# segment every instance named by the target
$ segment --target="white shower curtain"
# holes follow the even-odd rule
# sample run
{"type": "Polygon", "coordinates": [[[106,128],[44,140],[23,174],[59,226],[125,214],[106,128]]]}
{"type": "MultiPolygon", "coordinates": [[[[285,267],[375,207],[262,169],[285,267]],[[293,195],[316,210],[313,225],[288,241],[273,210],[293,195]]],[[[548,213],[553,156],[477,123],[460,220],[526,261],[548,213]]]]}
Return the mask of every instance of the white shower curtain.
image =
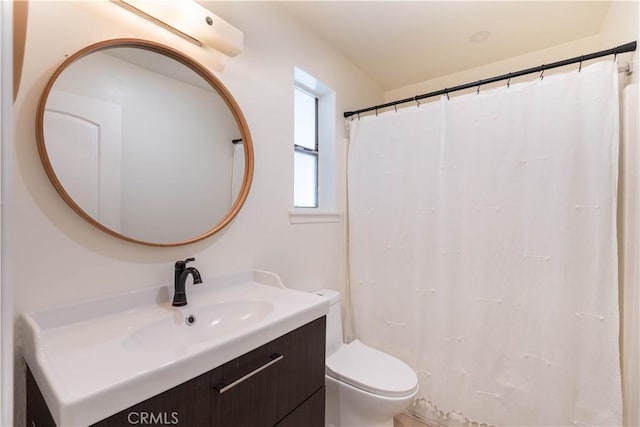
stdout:
{"type": "Polygon", "coordinates": [[[526,83],[450,98],[352,121],[349,152],[350,280],[354,334],[362,341],[403,359],[418,372],[420,391],[411,409],[424,418],[456,425],[474,422],[505,426],[618,426],[623,423],[618,341],[618,304],[616,230],[616,202],[618,163],[618,96],[616,66],[604,61],[569,73],[549,76],[526,83]]]}

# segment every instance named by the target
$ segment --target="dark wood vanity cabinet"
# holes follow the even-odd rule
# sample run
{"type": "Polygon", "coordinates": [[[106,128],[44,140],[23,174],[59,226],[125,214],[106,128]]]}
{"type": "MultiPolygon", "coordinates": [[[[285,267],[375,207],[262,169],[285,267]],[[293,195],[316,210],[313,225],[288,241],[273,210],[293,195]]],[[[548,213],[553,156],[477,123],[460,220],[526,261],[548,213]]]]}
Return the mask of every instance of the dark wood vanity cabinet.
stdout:
{"type": "MultiPolygon", "coordinates": [[[[290,427],[324,427],[324,408],[325,404],[324,387],[325,357],[325,318],[324,316],[191,380],[135,405],[95,424],[96,427],[119,427],[131,425],[174,425],[188,427],[254,427],[267,426],[290,427]]],[[[27,382],[27,425],[31,427],[55,426],[37,386],[29,371],[27,382]]]]}

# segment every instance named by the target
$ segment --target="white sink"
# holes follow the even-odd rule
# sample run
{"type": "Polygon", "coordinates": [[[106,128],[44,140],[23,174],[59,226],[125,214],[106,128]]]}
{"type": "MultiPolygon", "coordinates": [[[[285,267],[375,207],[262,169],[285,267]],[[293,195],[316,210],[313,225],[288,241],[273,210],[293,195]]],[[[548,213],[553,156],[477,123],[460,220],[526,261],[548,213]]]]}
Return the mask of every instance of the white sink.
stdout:
{"type": "Polygon", "coordinates": [[[230,300],[206,306],[189,309],[188,307],[180,311],[175,311],[172,316],[167,316],[155,322],[142,326],[129,334],[123,342],[124,348],[134,351],[154,351],[183,348],[249,328],[263,319],[274,310],[274,304],[268,300],[230,300]]]}
{"type": "Polygon", "coordinates": [[[172,286],[160,286],[67,306],[22,314],[21,321],[23,354],[40,388],[57,425],[89,425],[208,371],[328,313],[330,303],[316,295],[285,288],[277,275],[268,272],[252,271],[227,276],[205,279],[202,284],[187,286],[188,305],[177,308],[171,306],[172,286]]]}

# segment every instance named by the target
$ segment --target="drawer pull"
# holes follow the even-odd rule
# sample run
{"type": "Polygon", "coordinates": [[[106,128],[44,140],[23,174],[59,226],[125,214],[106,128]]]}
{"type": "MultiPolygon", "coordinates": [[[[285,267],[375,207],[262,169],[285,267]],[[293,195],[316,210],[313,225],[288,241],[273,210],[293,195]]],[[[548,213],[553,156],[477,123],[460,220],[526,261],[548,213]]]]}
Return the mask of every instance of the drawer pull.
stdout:
{"type": "Polygon", "coordinates": [[[284,358],[284,355],[276,353],[272,353],[272,354],[268,356],[270,360],[264,364],[236,380],[230,383],[221,383],[213,387],[221,394],[227,391],[258,373],[280,361],[284,358]]]}

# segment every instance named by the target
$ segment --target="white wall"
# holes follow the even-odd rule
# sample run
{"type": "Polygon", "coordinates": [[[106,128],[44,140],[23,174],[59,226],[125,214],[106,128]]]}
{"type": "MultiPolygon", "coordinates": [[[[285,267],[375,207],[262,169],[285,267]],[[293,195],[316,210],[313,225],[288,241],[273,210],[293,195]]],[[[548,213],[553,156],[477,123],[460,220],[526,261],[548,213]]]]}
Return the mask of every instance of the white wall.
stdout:
{"type": "MultiPolygon", "coordinates": [[[[385,93],[385,100],[388,102],[438,90],[475,81],[482,79],[517,71],[535,66],[585,54],[600,50],[599,45],[600,41],[598,35],[591,36],[538,51],[524,53],[515,57],[458,72],[391,90],[385,93]]],[[[530,76],[525,76],[511,81],[515,82],[530,79],[530,76]]],[[[499,82],[492,85],[483,86],[484,88],[504,84],[506,82],[499,82]]],[[[466,92],[460,91],[455,94],[461,94],[466,92]]]]}
{"type": "MultiPolygon", "coordinates": [[[[293,94],[295,65],[306,70],[336,91],[336,122],[342,123],[342,111],[383,101],[382,90],[337,52],[307,32],[275,4],[263,2],[222,2],[213,4],[218,15],[244,32],[244,52],[233,58],[222,58],[226,64],[222,71],[216,52],[203,51],[108,2],[30,2],[26,52],[21,88],[15,107],[15,134],[16,154],[12,190],[15,196],[10,207],[16,219],[10,225],[14,237],[7,248],[11,253],[15,282],[15,313],[172,281],[174,260],[190,256],[196,256],[195,265],[205,277],[223,273],[256,268],[278,272],[287,286],[305,291],[325,287],[337,289],[343,279],[343,226],[341,222],[321,224],[289,224],[288,210],[292,207],[293,141],[293,94]],[[116,37],[141,37],[171,45],[206,65],[213,64],[215,73],[229,89],[244,112],[253,138],[255,155],[255,175],[249,197],[236,219],[220,233],[208,239],[185,247],[171,248],[150,248],[122,241],[93,228],[67,207],[49,182],[38,157],[35,136],[35,114],[40,94],[54,69],[70,54],[93,42],[116,37]]],[[[338,209],[343,207],[345,166],[344,126],[336,126],[338,209]]],[[[20,386],[25,378],[18,377],[17,420],[24,422],[20,386]]]]}
{"type": "Polygon", "coordinates": [[[7,198],[12,193],[5,188],[9,181],[4,178],[8,170],[5,163],[11,152],[13,130],[12,123],[12,27],[13,8],[11,2],[0,2],[0,143],[2,156],[0,163],[0,177],[2,205],[0,212],[0,222],[2,226],[0,230],[0,260],[0,313],[0,425],[9,426],[13,424],[13,312],[13,288],[9,281],[8,268],[4,265],[7,257],[4,245],[8,235],[5,229],[5,223],[8,217],[5,212],[7,198]]]}
{"type": "Polygon", "coordinates": [[[603,21],[599,35],[601,47],[603,49],[638,40],[639,32],[639,27],[638,22],[640,14],[640,4],[637,0],[633,1],[625,1],[613,0],[603,21]]]}
{"type": "Polygon", "coordinates": [[[620,299],[621,328],[620,335],[625,425],[640,426],[640,268],[639,264],[640,254],[640,147],[638,98],[638,83],[626,87],[623,94],[621,114],[622,124],[620,152],[620,163],[618,227],[620,299]]]}

